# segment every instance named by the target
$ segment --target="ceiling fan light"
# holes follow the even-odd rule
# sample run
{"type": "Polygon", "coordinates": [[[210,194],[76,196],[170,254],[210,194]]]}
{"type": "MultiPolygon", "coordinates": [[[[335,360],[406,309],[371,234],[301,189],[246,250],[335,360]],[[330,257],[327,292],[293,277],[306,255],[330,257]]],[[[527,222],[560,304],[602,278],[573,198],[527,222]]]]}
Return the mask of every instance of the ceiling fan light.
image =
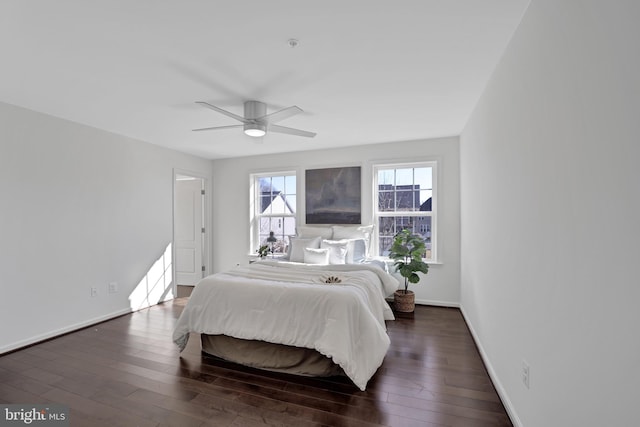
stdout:
{"type": "Polygon", "coordinates": [[[253,137],[261,137],[265,135],[267,133],[263,130],[259,129],[247,129],[244,131],[246,135],[253,137]]]}
{"type": "Polygon", "coordinates": [[[266,126],[258,124],[245,124],[244,129],[244,133],[249,136],[254,137],[261,137],[265,135],[266,133],[266,126]]]}

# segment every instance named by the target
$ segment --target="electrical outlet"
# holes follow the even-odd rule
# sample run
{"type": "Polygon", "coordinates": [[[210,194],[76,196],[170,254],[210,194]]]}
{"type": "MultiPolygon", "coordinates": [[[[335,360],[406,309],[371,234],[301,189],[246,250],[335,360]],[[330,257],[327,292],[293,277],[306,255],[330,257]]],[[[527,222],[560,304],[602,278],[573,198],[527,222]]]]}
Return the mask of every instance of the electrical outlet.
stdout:
{"type": "Polygon", "coordinates": [[[98,291],[96,287],[91,287],[90,289],[91,297],[97,297],[98,293],[98,291]]]}
{"type": "Polygon", "coordinates": [[[528,390],[530,386],[530,367],[528,363],[524,360],[522,360],[522,369],[521,376],[523,384],[525,385],[528,390]]]}
{"type": "Polygon", "coordinates": [[[114,293],[118,292],[118,283],[116,282],[110,282],[109,285],[108,289],[109,293],[114,293]]]}

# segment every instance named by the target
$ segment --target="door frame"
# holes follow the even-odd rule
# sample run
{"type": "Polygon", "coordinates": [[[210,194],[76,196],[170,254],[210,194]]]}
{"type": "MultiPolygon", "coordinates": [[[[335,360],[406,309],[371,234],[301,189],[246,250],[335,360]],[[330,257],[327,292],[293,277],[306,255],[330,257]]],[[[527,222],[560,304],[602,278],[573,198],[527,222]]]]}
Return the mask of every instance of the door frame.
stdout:
{"type": "Polygon", "coordinates": [[[184,169],[174,168],[172,179],[172,284],[174,296],[177,296],[177,277],[176,262],[177,258],[176,239],[176,181],[178,175],[194,177],[203,181],[205,193],[203,199],[203,220],[205,231],[202,236],[203,240],[202,257],[205,269],[203,276],[209,275],[211,271],[211,179],[211,175],[184,169]]]}

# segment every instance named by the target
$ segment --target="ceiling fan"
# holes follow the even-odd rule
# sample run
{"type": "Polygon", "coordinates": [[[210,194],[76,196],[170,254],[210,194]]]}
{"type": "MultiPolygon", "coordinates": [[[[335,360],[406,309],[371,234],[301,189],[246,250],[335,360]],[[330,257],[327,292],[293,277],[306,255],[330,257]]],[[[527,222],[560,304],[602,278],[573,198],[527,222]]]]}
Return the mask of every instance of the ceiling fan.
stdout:
{"type": "Polygon", "coordinates": [[[303,110],[296,106],[292,106],[266,115],[266,104],[258,101],[250,100],[244,103],[244,117],[240,116],[218,107],[202,101],[198,101],[195,103],[240,121],[243,124],[194,129],[193,131],[203,131],[236,128],[243,128],[246,135],[254,137],[261,137],[265,135],[267,131],[306,137],[314,137],[316,133],[306,131],[282,126],[274,124],[292,116],[303,112],[303,110]]]}

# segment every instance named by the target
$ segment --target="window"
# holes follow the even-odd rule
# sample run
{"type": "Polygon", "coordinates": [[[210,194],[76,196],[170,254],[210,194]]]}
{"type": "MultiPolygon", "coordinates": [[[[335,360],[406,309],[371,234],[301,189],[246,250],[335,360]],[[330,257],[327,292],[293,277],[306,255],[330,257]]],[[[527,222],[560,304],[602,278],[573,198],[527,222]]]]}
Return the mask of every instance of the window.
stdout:
{"type": "Polygon", "coordinates": [[[424,261],[436,261],[435,245],[436,187],[436,162],[423,162],[416,164],[394,165],[380,165],[374,168],[374,183],[377,202],[374,207],[374,221],[377,225],[378,245],[378,255],[387,256],[395,235],[403,229],[408,228],[413,232],[423,236],[427,249],[424,261]]]}
{"type": "Polygon", "coordinates": [[[252,252],[256,251],[261,245],[267,244],[273,247],[274,254],[281,254],[285,252],[289,242],[289,236],[295,234],[296,220],[296,172],[278,172],[280,173],[252,175],[254,211],[252,223],[252,252]],[[276,241],[272,243],[267,242],[270,232],[274,233],[276,241]]]}

